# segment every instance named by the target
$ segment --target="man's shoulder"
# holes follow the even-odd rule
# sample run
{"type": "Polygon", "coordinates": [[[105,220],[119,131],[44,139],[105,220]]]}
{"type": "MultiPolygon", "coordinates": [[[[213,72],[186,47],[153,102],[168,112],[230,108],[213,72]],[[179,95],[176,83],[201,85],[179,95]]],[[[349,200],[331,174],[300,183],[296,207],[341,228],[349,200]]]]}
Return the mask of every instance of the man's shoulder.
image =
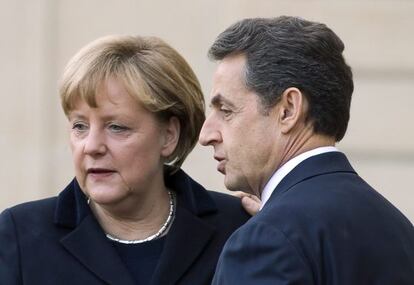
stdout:
{"type": "Polygon", "coordinates": [[[362,179],[358,176],[352,173],[341,172],[343,173],[332,172],[334,173],[326,173],[308,178],[297,182],[287,189],[280,191],[277,187],[272,196],[264,207],[262,216],[265,220],[270,217],[285,217],[281,220],[291,220],[303,216],[307,217],[311,215],[321,216],[325,219],[330,219],[330,213],[336,213],[342,208],[352,206],[352,201],[359,200],[373,200],[378,199],[378,193],[372,188],[362,179]]]}
{"type": "Polygon", "coordinates": [[[260,224],[261,226],[276,229],[284,234],[288,239],[301,244],[307,244],[313,239],[315,244],[321,234],[332,240],[341,240],[343,233],[349,235],[348,240],[356,243],[362,239],[370,239],[370,233],[374,232],[405,236],[404,232],[410,232],[409,236],[413,236],[413,228],[411,223],[389,202],[357,175],[346,173],[337,173],[335,174],[324,174],[301,182],[293,186],[282,194],[278,195],[277,190],[261,211],[246,224],[246,229],[252,230],[260,224]]]}
{"type": "Polygon", "coordinates": [[[282,224],[285,220],[292,221],[302,220],[305,225],[309,222],[309,226],[325,223],[332,224],[339,221],[344,221],[354,220],[354,222],[361,221],[361,217],[365,217],[365,222],[367,218],[377,219],[371,214],[375,211],[378,215],[393,216],[397,218],[403,218],[402,214],[385,198],[360,177],[354,173],[340,172],[334,172],[315,176],[305,180],[298,182],[282,193],[278,193],[278,189],[275,190],[274,197],[271,197],[263,209],[262,215],[264,220],[268,219],[272,220],[276,217],[286,217],[286,219],[278,220],[282,224]]]}

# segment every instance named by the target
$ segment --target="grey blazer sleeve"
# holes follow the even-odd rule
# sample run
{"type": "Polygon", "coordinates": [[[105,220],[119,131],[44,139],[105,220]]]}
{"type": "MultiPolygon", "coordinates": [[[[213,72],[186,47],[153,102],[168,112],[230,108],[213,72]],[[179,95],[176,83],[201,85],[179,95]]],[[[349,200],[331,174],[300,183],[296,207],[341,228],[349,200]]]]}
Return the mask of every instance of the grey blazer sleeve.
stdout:
{"type": "Polygon", "coordinates": [[[247,285],[285,285],[314,284],[311,270],[300,253],[281,231],[271,226],[260,223],[245,225],[234,233],[227,242],[221,254],[213,281],[212,285],[226,285],[230,284],[247,285]]]}
{"type": "Polygon", "coordinates": [[[8,210],[4,210],[0,215],[0,284],[9,285],[13,285],[22,284],[20,274],[19,248],[17,238],[16,230],[11,212],[8,210]]]}

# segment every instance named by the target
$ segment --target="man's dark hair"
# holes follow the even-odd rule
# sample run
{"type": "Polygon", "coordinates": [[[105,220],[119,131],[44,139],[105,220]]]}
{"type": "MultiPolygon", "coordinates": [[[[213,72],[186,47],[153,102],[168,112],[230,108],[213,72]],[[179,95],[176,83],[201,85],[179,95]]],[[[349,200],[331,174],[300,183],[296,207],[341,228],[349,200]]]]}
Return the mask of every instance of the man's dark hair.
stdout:
{"type": "Polygon", "coordinates": [[[277,104],[283,91],[290,87],[296,87],[303,93],[309,103],[309,109],[306,120],[312,121],[314,132],[334,137],[338,142],[342,139],[346,131],[349,119],[350,106],[353,89],[353,84],[351,68],[347,65],[343,56],[344,44],[336,34],[324,24],[309,21],[294,17],[282,16],[275,18],[264,18],[244,19],[234,24],[220,34],[209,50],[209,56],[216,60],[220,60],[229,55],[240,53],[246,55],[245,81],[247,88],[258,94],[265,109],[269,108],[277,104]]]}

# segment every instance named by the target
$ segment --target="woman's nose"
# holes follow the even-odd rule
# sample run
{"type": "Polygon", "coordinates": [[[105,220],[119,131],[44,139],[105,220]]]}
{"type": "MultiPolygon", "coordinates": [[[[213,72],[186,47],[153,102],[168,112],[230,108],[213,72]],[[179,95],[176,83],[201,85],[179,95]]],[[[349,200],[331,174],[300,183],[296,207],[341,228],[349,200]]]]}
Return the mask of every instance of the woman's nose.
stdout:
{"type": "Polygon", "coordinates": [[[84,149],[84,153],[90,155],[94,156],[97,155],[101,155],[105,153],[107,149],[104,133],[99,130],[91,128],[88,133],[87,137],[85,139],[84,149]]]}

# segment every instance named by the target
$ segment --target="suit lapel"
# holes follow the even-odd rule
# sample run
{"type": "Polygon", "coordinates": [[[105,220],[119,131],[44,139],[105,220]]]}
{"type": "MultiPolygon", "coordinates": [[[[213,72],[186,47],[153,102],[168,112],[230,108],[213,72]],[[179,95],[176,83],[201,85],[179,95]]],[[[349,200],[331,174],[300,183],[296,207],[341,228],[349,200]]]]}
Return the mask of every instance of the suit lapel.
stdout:
{"type": "MultiPolygon", "coordinates": [[[[215,213],[217,209],[215,203],[205,189],[183,172],[179,170],[172,175],[166,175],[166,184],[177,193],[177,209],[175,218],[172,226],[168,233],[159,263],[154,273],[152,284],[175,284],[187,271],[208,244],[216,229],[203,221],[200,217],[215,213]]],[[[59,195],[55,216],[55,223],[60,226],[74,228],[71,232],[60,240],[61,244],[80,262],[93,273],[109,284],[133,285],[134,281],[115,249],[106,238],[99,225],[90,210],[86,202],[86,198],[80,189],[75,178],[69,186],[59,195]]]]}
{"type": "Polygon", "coordinates": [[[85,217],[79,225],[70,233],[61,239],[62,245],[77,259],[87,268],[96,275],[107,283],[112,284],[134,285],[133,279],[121,260],[115,249],[106,238],[93,216],[91,215],[85,217]]]}
{"type": "Polygon", "coordinates": [[[101,279],[108,284],[118,284],[133,285],[134,281],[115,249],[107,239],[95,218],[87,205],[86,198],[79,187],[75,178],[59,195],[55,215],[55,223],[59,226],[73,229],[71,232],[61,238],[60,242],[64,248],[89,270],[101,279]]]}
{"type": "Polygon", "coordinates": [[[215,229],[184,208],[178,207],[175,219],[172,227],[168,233],[165,246],[157,268],[153,275],[154,277],[152,284],[162,284],[164,285],[175,284],[191,266],[195,260],[200,254],[213,236],[215,229]]]}

